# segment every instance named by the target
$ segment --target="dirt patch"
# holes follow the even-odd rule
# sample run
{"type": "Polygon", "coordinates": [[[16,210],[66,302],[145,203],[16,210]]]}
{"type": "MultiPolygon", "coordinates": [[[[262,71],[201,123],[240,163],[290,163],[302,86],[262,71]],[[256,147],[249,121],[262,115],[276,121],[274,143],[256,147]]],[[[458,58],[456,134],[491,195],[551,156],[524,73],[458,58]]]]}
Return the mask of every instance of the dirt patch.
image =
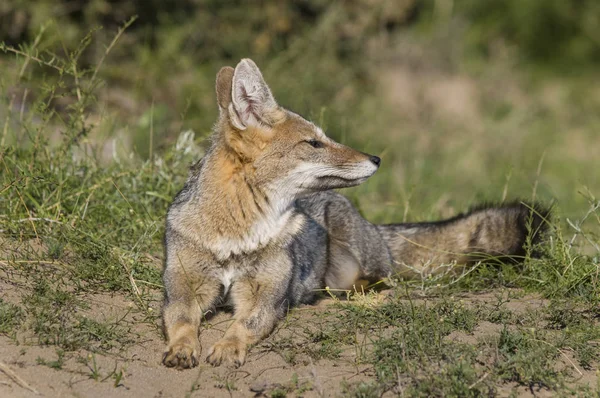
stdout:
{"type": "MultiPolygon", "coordinates": [[[[275,391],[294,392],[306,397],[337,395],[342,381],[355,382],[372,378],[367,366],[356,366],[352,350],[345,350],[337,361],[323,360],[313,361],[309,358],[298,358],[293,365],[288,362],[276,351],[268,349],[268,342],[250,351],[246,364],[237,369],[222,366],[215,368],[203,363],[193,370],[181,371],[165,368],[160,362],[165,345],[158,329],[148,324],[138,324],[135,329],[138,342],[124,351],[107,354],[94,353],[84,350],[66,354],[60,369],[52,369],[52,362],[57,359],[57,348],[32,345],[19,345],[9,338],[0,336],[0,360],[29,385],[44,396],[133,396],[156,397],[207,396],[221,397],[258,395],[275,391]]],[[[201,332],[201,340],[204,352],[222,336],[231,314],[220,313],[210,320],[210,326],[201,332]]],[[[106,295],[94,299],[98,306],[90,312],[100,316],[113,317],[127,308],[128,302],[123,297],[106,295]]],[[[5,374],[0,373],[0,396],[13,397],[36,397],[34,393],[20,386],[5,374]]],[[[326,300],[317,306],[300,308],[293,313],[294,322],[309,322],[316,312],[326,309],[331,302],[326,300]]]]}
{"type": "Polygon", "coordinates": [[[456,342],[472,345],[476,345],[478,341],[478,338],[499,332],[504,326],[484,321],[478,324],[473,333],[468,333],[460,331],[453,331],[445,338],[451,341],[456,342]]]}

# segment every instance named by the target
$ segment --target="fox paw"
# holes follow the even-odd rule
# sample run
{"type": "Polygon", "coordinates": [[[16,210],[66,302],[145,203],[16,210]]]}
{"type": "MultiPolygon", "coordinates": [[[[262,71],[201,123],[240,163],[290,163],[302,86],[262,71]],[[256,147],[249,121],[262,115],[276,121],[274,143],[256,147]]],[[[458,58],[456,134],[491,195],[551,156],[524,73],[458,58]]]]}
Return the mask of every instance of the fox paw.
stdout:
{"type": "Polygon", "coordinates": [[[238,339],[222,339],[212,346],[206,359],[207,362],[214,366],[218,366],[225,362],[231,363],[236,367],[243,365],[245,361],[247,350],[247,346],[238,339]]]}
{"type": "Polygon", "coordinates": [[[163,356],[163,364],[168,367],[174,367],[178,369],[186,369],[196,367],[199,363],[199,357],[201,349],[200,345],[198,341],[191,341],[187,338],[179,340],[172,344],[169,344],[163,356]]]}

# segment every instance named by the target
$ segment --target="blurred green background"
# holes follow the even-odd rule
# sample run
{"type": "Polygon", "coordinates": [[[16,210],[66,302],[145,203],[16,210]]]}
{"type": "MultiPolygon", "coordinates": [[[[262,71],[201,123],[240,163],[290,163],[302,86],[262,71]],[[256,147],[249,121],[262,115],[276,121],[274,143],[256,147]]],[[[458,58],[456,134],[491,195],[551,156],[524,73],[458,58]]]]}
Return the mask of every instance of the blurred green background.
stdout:
{"type": "Polygon", "coordinates": [[[74,139],[102,163],[134,157],[149,158],[173,146],[181,132],[191,129],[202,146],[218,113],[213,90],[215,74],[222,65],[235,65],[243,56],[256,60],[279,102],[322,125],[331,137],[383,158],[383,167],[368,183],[345,193],[374,221],[419,220],[449,216],[477,202],[537,197],[548,203],[555,202],[561,215],[580,219],[600,190],[600,3],[596,0],[438,0],[268,1],[146,0],[129,1],[87,0],[4,0],[0,5],[0,39],[4,44],[0,59],[0,127],[4,126],[3,144],[26,147],[35,134],[48,134],[51,143],[60,141],[64,122],[74,112],[81,114],[81,133],[74,139]],[[137,17],[106,55],[106,51],[120,27],[133,16],[137,17]],[[22,120],[28,117],[43,128],[34,131],[22,128],[22,120]],[[45,61],[46,66],[17,53],[21,52],[45,61]],[[89,87],[83,94],[76,88],[89,87]],[[82,95],[90,101],[78,101],[82,95]]]}

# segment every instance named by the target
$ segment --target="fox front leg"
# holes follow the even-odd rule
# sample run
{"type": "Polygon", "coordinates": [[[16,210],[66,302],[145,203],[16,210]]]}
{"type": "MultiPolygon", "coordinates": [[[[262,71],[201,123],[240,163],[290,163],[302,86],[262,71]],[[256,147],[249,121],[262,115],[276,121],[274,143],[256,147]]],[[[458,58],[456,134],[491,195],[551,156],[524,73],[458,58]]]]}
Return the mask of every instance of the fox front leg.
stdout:
{"type": "Polygon", "coordinates": [[[235,309],[234,316],[234,321],[225,333],[224,337],[212,346],[207,357],[207,361],[214,366],[218,366],[222,363],[227,362],[239,367],[245,362],[248,347],[269,335],[279,320],[284,317],[290,304],[286,298],[287,288],[289,284],[289,273],[280,271],[278,272],[263,272],[251,278],[240,279],[233,284],[231,294],[235,309]]]}
{"type": "Polygon", "coordinates": [[[220,285],[218,280],[200,275],[194,272],[192,267],[185,267],[181,264],[168,264],[163,277],[166,291],[166,301],[163,313],[163,322],[165,334],[168,342],[163,357],[163,364],[168,367],[174,367],[178,369],[192,368],[198,365],[201,348],[198,335],[201,318],[206,311],[213,307],[220,291],[220,285]]]}

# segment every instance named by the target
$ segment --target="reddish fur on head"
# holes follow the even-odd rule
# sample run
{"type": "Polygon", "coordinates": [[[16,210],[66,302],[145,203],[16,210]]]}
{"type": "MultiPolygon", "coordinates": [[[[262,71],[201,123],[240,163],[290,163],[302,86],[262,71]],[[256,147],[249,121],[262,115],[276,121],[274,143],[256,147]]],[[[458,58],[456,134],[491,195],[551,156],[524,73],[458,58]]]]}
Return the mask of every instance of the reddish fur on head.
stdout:
{"type": "Polygon", "coordinates": [[[241,181],[259,190],[284,192],[288,191],[287,200],[292,201],[298,194],[355,185],[363,181],[377,169],[367,155],[340,144],[326,137],[320,128],[298,115],[279,106],[256,64],[248,59],[244,59],[235,68],[225,67],[219,71],[216,81],[216,91],[220,114],[215,133],[215,142],[220,143],[217,147],[223,158],[218,161],[222,163],[219,180],[227,185],[241,181]]]}

